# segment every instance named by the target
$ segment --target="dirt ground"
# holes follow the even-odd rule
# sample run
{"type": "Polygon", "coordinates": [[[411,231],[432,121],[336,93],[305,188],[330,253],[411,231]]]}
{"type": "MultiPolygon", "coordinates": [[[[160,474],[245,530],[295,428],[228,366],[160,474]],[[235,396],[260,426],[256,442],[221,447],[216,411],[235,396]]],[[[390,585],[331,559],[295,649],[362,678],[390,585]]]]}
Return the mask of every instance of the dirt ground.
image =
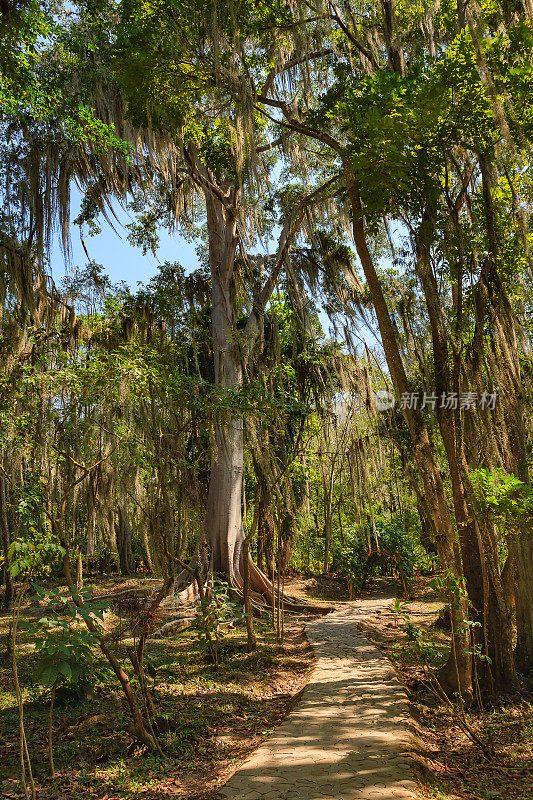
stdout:
{"type": "MultiPolygon", "coordinates": [[[[129,714],[113,677],[99,679],[90,697],[60,699],[54,712],[53,732],[57,779],[50,781],[46,748],[49,693],[31,683],[36,664],[29,631],[20,635],[17,658],[25,697],[25,721],[39,797],[48,800],[91,798],[98,800],[150,800],[166,796],[197,800],[209,798],[243,760],[286,715],[307,680],[314,659],[303,633],[305,617],[288,617],[283,646],[264,622],[256,623],[260,646],[255,654],[246,654],[244,630],[231,630],[221,644],[221,666],[217,672],[208,661],[206,649],[193,629],[152,642],[148,651],[153,689],[161,719],[166,760],[141,752],[128,732],[129,714]]],[[[360,628],[392,662],[410,698],[412,716],[431,772],[420,788],[421,797],[437,800],[530,800],[533,796],[533,696],[491,698],[486,700],[484,713],[472,708],[468,720],[480,735],[493,741],[497,757],[488,763],[460,730],[453,715],[439,704],[424,685],[424,674],[409,650],[403,619],[397,615],[392,601],[388,610],[374,613],[372,599],[381,595],[395,596],[397,588],[391,579],[378,579],[354,601],[361,610],[360,628]]],[[[0,615],[0,796],[17,800],[22,796],[18,779],[17,713],[5,643],[10,617],[0,615]]],[[[434,624],[444,603],[430,590],[428,577],[418,576],[411,585],[413,599],[401,605],[411,622],[422,629],[437,662],[446,657],[450,633],[434,624]]],[[[286,592],[323,607],[325,611],[349,601],[344,580],[293,575],[287,582],[286,592]]],[[[109,628],[128,629],[136,603],[126,598],[107,620],[109,628]]],[[[99,594],[135,587],[147,581],[122,581],[112,578],[99,585],[99,594]]],[[[164,623],[172,614],[169,610],[162,611],[157,622],[164,623]]],[[[126,665],[125,646],[117,645],[126,665]]]]}
{"type": "MultiPolygon", "coordinates": [[[[299,620],[292,620],[286,625],[284,643],[280,644],[264,622],[256,625],[259,642],[257,653],[247,654],[244,630],[230,630],[220,645],[220,668],[215,671],[194,629],[151,642],[147,654],[151,669],[151,682],[163,733],[159,736],[168,759],[141,752],[128,731],[130,724],[129,712],[113,675],[98,680],[90,697],[58,697],[54,711],[53,734],[57,780],[50,780],[46,744],[50,693],[32,684],[36,664],[29,631],[21,633],[18,644],[18,664],[25,702],[25,726],[40,800],[68,800],[80,798],[103,800],[149,799],[172,796],[194,800],[209,797],[236,767],[285,716],[308,677],[313,657],[299,620]]],[[[18,767],[18,719],[6,646],[9,617],[0,615],[0,797],[22,798],[18,767]]],[[[130,627],[128,602],[107,618],[107,628],[112,625],[122,629],[130,627]]],[[[98,593],[137,584],[109,580],[98,593]]],[[[125,648],[118,644],[123,662],[127,667],[125,648]]],[[[165,622],[171,612],[163,611],[158,622],[165,622]]]]}

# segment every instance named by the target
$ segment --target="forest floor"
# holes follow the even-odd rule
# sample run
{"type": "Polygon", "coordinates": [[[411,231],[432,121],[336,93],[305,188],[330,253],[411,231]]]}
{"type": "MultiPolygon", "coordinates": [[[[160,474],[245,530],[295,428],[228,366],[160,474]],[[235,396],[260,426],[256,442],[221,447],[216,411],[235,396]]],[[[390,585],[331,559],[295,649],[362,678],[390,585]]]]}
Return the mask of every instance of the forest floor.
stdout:
{"type": "MultiPolygon", "coordinates": [[[[101,677],[89,699],[69,697],[59,701],[54,712],[54,751],[58,776],[55,782],[50,781],[46,745],[49,693],[31,683],[36,668],[30,632],[20,632],[18,656],[21,683],[24,688],[26,726],[40,800],[152,800],[165,796],[199,800],[210,797],[290,710],[313,665],[312,652],[303,633],[304,619],[289,619],[281,646],[264,623],[256,623],[260,646],[255,654],[246,654],[245,632],[230,631],[221,645],[222,660],[218,673],[207,660],[205,647],[193,630],[150,643],[149,653],[157,706],[169,731],[162,737],[168,760],[141,753],[128,732],[129,714],[115,681],[108,676],[101,677]]],[[[359,610],[358,627],[391,660],[407,692],[432,776],[420,788],[421,797],[437,800],[529,800],[533,795],[533,696],[501,697],[486,705],[484,716],[472,709],[468,719],[477,731],[490,731],[498,757],[488,764],[460,730],[453,716],[421,687],[422,670],[410,653],[402,621],[393,605],[380,613],[373,613],[373,599],[385,592],[395,597],[396,583],[379,578],[353,602],[359,610]]],[[[18,779],[18,718],[5,643],[10,617],[0,615],[0,797],[19,799],[22,795],[18,779]]],[[[434,624],[443,603],[429,588],[429,578],[417,577],[412,586],[413,599],[402,606],[412,622],[423,629],[437,660],[449,646],[449,632],[434,624]]],[[[343,580],[294,576],[287,582],[286,591],[327,607],[348,602],[347,589],[343,580]]],[[[106,592],[148,582],[142,580],[126,582],[109,578],[100,590],[106,592]]],[[[125,623],[120,613],[107,624],[119,627],[125,623]]]]}
{"type": "MultiPolygon", "coordinates": [[[[157,708],[167,732],[160,738],[168,760],[139,751],[128,731],[130,717],[114,675],[102,676],[88,699],[71,696],[56,700],[53,728],[56,781],[50,780],[46,742],[50,693],[33,684],[36,657],[31,644],[32,632],[21,631],[18,642],[18,668],[25,701],[25,723],[39,800],[141,800],[175,797],[197,800],[208,797],[284,718],[305,682],[313,665],[312,651],[304,635],[301,620],[286,623],[284,642],[281,646],[264,623],[256,623],[259,647],[253,655],[246,652],[246,633],[241,629],[229,631],[220,644],[220,666],[216,672],[207,657],[206,649],[193,629],[165,638],[151,641],[147,647],[157,708]]],[[[0,616],[0,798],[22,798],[18,766],[18,720],[11,671],[6,654],[6,639],[10,617],[0,616]]],[[[140,584],[136,581],[121,582],[110,579],[98,587],[109,591],[140,584]]],[[[124,624],[121,614],[111,621],[118,626],[124,624]]]]}
{"type": "MultiPolygon", "coordinates": [[[[423,746],[424,756],[430,771],[421,784],[419,792],[422,797],[434,800],[454,800],[458,798],[472,800],[530,800],[533,796],[533,694],[525,694],[520,698],[501,696],[485,702],[484,714],[473,708],[468,714],[468,721],[482,737],[492,737],[497,757],[488,763],[479,751],[461,731],[454,716],[435,699],[422,685],[423,671],[411,653],[404,628],[404,622],[395,611],[393,602],[388,610],[372,613],[373,601],[384,594],[394,595],[397,591],[394,580],[376,578],[368,591],[362,592],[354,602],[361,612],[358,622],[359,628],[391,661],[407,693],[418,738],[423,746]]],[[[437,661],[449,651],[450,633],[434,624],[444,604],[429,586],[429,577],[417,576],[411,586],[412,601],[402,601],[402,610],[409,615],[409,620],[424,631],[424,638],[437,661]]],[[[336,602],[348,600],[347,592],[343,581],[323,578],[309,579],[296,578],[287,584],[287,593],[336,602]]]]}

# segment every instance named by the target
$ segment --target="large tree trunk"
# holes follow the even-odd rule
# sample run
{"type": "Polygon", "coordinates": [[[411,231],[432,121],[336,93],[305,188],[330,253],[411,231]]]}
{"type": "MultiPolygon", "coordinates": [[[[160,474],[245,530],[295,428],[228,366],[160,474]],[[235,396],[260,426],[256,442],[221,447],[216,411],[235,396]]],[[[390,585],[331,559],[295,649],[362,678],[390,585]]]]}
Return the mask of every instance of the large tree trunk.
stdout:
{"type": "MultiPolygon", "coordinates": [[[[243,330],[237,330],[236,317],[237,299],[239,287],[235,285],[235,255],[238,242],[237,213],[239,202],[239,188],[222,183],[213,191],[215,177],[210,173],[203,179],[210,184],[205,190],[212,300],[212,330],[215,382],[222,395],[227,391],[233,393],[242,386],[244,364],[259,333],[259,320],[270,298],[290,246],[304,219],[306,209],[332,182],[304,197],[293,207],[280,235],[274,266],[253,303],[253,308],[243,330]]],[[[244,535],[241,506],[243,483],[244,443],[243,419],[241,414],[228,410],[225,403],[221,403],[221,409],[214,421],[214,440],[205,524],[206,537],[211,551],[211,570],[225,574],[230,584],[243,590],[243,551],[244,535]]],[[[251,592],[271,602],[275,592],[273,585],[249,557],[251,592]]]]}
{"type": "MultiPolygon", "coordinates": [[[[423,414],[419,409],[406,407],[403,412],[413,444],[415,460],[426,497],[428,508],[435,526],[437,549],[443,568],[460,578],[462,574],[455,533],[448,507],[439,468],[435,460],[423,414]]],[[[368,247],[364,228],[363,215],[357,182],[349,162],[344,163],[344,174],[353,213],[353,230],[356,247],[372,298],[387,363],[397,397],[410,393],[411,388],[408,382],[391,318],[379,279],[368,247]]],[[[449,660],[440,676],[447,689],[454,691],[472,692],[472,659],[470,653],[470,637],[467,624],[467,611],[465,603],[452,603],[453,642],[449,660]]]]}
{"type": "MultiPolygon", "coordinates": [[[[242,585],[240,574],[240,560],[244,537],[241,506],[243,482],[244,450],[243,417],[224,409],[217,414],[214,425],[214,440],[205,525],[211,553],[211,569],[226,576],[231,585],[242,585]]],[[[221,389],[237,390],[242,384],[242,364],[236,336],[234,302],[234,260],[238,240],[235,216],[231,215],[209,191],[206,196],[212,295],[212,328],[215,382],[221,389]]]]}
{"type": "MultiPolygon", "coordinates": [[[[242,590],[244,585],[243,554],[244,534],[241,505],[243,485],[244,443],[243,416],[228,414],[225,410],[214,423],[214,440],[205,525],[210,551],[210,569],[214,572],[224,575],[229,585],[242,590]]],[[[242,375],[235,349],[231,347],[219,348],[215,362],[222,369],[217,373],[222,379],[219,384],[226,388],[237,388],[240,384],[242,375]]],[[[273,585],[249,557],[250,586],[251,592],[271,600],[273,591],[273,585]]],[[[213,324],[219,326],[216,332],[218,337],[222,327],[221,322],[224,318],[213,303],[213,324]]]]}
{"type": "MultiPolygon", "coordinates": [[[[214,421],[214,440],[205,524],[206,536],[210,550],[210,569],[225,576],[231,586],[243,590],[243,545],[245,537],[242,520],[242,501],[244,456],[244,442],[243,417],[224,408],[214,421]]],[[[235,315],[234,261],[238,239],[235,215],[221,204],[210,192],[206,192],[206,199],[212,291],[212,335],[216,386],[223,390],[238,390],[242,385],[242,373],[243,354],[239,346],[235,315]]],[[[261,596],[271,603],[274,592],[273,584],[249,558],[251,598],[261,596]]],[[[232,189],[229,194],[235,201],[237,190],[232,189]]]]}
{"type": "Polygon", "coordinates": [[[240,560],[243,538],[241,507],[243,468],[243,418],[236,417],[227,421],[216,421],[215,432],[207,508],[206,527],[211,550],[211,564],[214,571],[225,574],[232,585],[239,581],[236,576],[240,573],[240,560]]]}

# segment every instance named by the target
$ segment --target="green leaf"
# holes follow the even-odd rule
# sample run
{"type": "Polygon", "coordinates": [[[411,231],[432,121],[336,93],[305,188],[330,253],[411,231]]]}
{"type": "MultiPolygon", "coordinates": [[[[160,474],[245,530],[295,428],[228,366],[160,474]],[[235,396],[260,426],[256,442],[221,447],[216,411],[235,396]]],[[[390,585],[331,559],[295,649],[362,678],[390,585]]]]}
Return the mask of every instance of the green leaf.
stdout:
{"type": "Polygon", "coordinates": [[[59,675],[58,671],[55,667],[51,666],[47,666],[41,673],[41,681],[45,686],[49,687],[53,686],[56,682],[59,675]]]}
{"type": "Polygon", "coordinates": [[[65,662],[60,662],[58,665],[58,670],[64,675],[67,680],[70,680],[72,677],[72,670],[69,663],[65,662]]]}

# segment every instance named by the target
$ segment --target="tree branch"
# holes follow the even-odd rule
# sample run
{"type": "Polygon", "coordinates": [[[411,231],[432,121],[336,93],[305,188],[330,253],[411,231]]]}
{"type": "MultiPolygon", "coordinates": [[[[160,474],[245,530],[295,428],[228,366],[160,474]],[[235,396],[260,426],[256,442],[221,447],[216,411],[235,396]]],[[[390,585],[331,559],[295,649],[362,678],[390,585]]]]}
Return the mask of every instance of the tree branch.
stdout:
{"type": "Polygon", "coordinates": [[[245,356],[249,351],[258,333],[259,319],[262,315],[274,289],[275,284],[283,266],[288,251],[303,221],[307,209],[312,205],[332,186],[337,182],[340,176],[336,175],[317,189],[303,197],[299,201],[292,209],[280,235],[278,247],[273,266],[267,279],[259,293],[253,302],[253,309],[246,323],[243,333],[243,341],[245,356]]]}
{"type": "Polygon", "coordinates": [[[272,87],[277,76],[288,70],[303,63],[321,58],[334,53],[333,48],[328,48],[326,49],[318,50],[290,60],[278,68],[273,68],[268,75],[262,88],[261,94],[266,96],[272,87]]]}
{"type": "Polygon", "coordinates": [[[231,203],[228,197],[212,179],[209,175],[204,174],[198,167],[195,160],[184,146],[183,150],[184,156],[189,168],[190,175],[199,187],[212,193],[220,202],[226,211],[230,211],[234,212],[234,208],[231,203]]]}
{"type": "Polygon", "coordinates": [[[258,111],[263,114],[271,121],[275,124],[291,131],[300,133],[308,137],[326,144],[339,154],[343,155],[343,148],[341,144],[328,133],[317,131],[291,118],[290,107],[286,103],[261,96],[257,98],[258,103],[275,107],[280,108],[283,112],[287,122],[277,119],[271,115],[262,108],[258,107],[258,111]]]}
{"type": "Polygon", "coordinates": [[[334,2],[328,2],[329,5],[332,10],[330,17],[332,21],[336,22],[346,36],[353,45],[370,63],[375,70],[379,70],[379,65],[377,64],[371,51],[350,31],[348,27],[341,18],[341,12],[334,2]]]}

